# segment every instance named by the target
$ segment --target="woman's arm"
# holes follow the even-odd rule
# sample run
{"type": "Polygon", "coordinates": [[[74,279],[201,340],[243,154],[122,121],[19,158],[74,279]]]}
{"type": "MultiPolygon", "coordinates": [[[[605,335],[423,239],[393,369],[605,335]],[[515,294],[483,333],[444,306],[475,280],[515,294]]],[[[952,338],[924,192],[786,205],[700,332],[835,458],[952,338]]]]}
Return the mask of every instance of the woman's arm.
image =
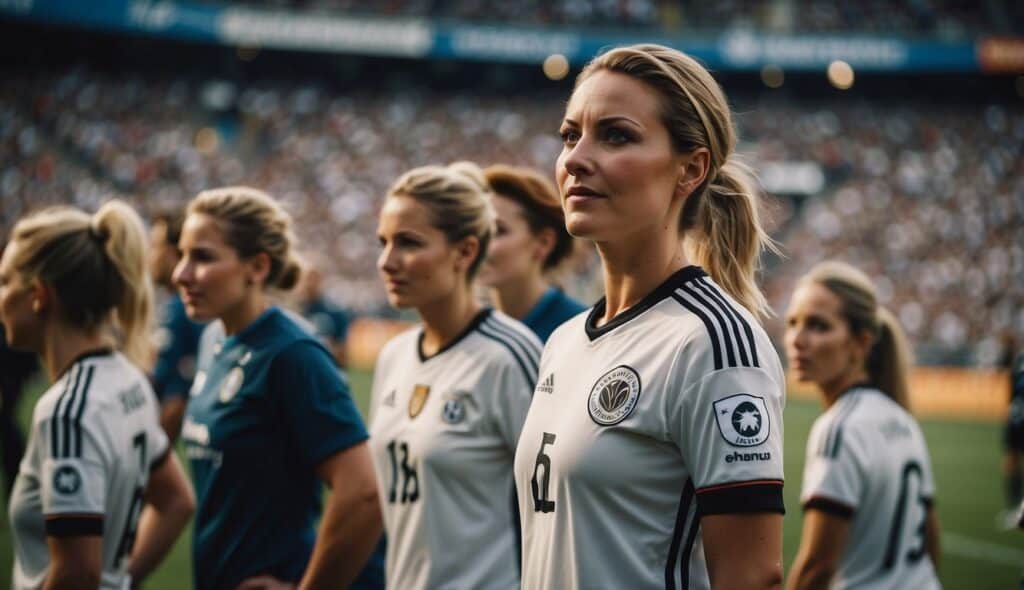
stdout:
{"type": "Polygon", "coordinates": [[[800,548],[791,570],[787,586],[788,590],[797,590],[825,588],[837,570],[849,530],[849,518],[812,508],[805,512],[800,548]]]}
{"type": "Polygon", "coordinates": [[[774,513],[708,515],[702,518],[700,523],[711,588],[715,590],[752,590],[781,588],[783,576],[782,559],[782,515],[774,513]]]}
{"type": "Polygon", "coordinates": [[[50,559],[49,569],[43,586],[44,590],[94,590],[99,587],[102,571],[102,537],[97,535],[61,537],[48,536],[47,541],[50,559]]]}
{"type": "Polygon", "coordinates": [[[140,517],[137,538],[132,554],[129,569],[133,582],[137,584],[153,571],[167,554],[195,511],[196,501],[182,468],[172,450],[168,449],[169,456],[152,470],[144,497],[145,505],[140,517]]]}
{"type": "Polygon", "coordinates": [[[332,489],[323,515],[311,559],[298,588],[305,590],[347,588],[359,574],[379,541],[383,528],[375,475],[368,445],[364,442],[329,456],[316,467],[317,475],[332,489]]]}

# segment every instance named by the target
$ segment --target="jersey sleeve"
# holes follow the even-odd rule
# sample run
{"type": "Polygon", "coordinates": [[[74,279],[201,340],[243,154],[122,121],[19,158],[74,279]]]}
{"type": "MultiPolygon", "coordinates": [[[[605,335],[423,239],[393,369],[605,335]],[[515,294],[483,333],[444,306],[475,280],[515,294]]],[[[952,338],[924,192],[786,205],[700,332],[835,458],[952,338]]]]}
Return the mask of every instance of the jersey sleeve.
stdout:
{"type": "Polygon", "coordinates": [[[535,384],[520,367],[508,364],[502,366],[497,370],[491,418],[498,434],[508,447],[514,451],[516,447],[532,400],[532,396],[535,384]]]}
{"type": "Polygon", "coordinates": [[[834,415],[828,419],[819,419],[808,440],[801,500],[804,509],[816,509],[845,518],[851,517],[859,506],[865,480],[865,468],[868,462],[865,445],[862,444],[857,422],[840,420],[834,415]]]}
{"type": "Polygon", "coordinates": [[[691,376],[702,363],[698,359],[682,372],[679,401],[670,415],[669,431],[680,450],[696,489],[698,511],[703,515],[754,512],[784,512],[782,491],[783,481],[783,444],[782,409],[784,399],[780,384],[762,367],[729,367],[706,373],[694,383],[691,376]]]}
{"type": "Polygon", "coordinates": [[[39,477],[42,508],[46,535],[61,537],[80,536],[98,536],[103,534],[104,516],[111,466],[110,443],[104,435],[105,429],[91,415],[77,416],[58,405],[53,415],[36,423],[36,430],[33,434],[39,445],[37,451],[42,462],[39,477]]]}
{"type": "Polygon", "coordinates": [[[300,340],[290,345],[275,356],[268,377],[271,390],[278,400],[277,407],[301,460],[313,467],[331,455],[360,443],[368,438],[364,423],[352,399],[347,382],[327,352],[318,344],[310,340],[300,340]]]}

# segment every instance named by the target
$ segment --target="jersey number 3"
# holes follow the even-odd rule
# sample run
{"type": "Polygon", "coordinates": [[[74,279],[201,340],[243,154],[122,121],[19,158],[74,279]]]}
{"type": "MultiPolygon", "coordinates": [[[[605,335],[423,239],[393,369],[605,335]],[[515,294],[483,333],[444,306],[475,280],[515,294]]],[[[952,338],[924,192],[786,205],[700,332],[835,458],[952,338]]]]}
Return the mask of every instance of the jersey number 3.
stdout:
{"type": "Polygon", "coordinates": [[[410,465],[408,444],[404,442],[392,441],[387,445],[390,461],[392,478],[388,498],[389,503],[393,504],[399,502],[403,504],[415,502],[419,498],[418,487],[418,475],[414,465],[410,465]],[[399,480],[401,480],[401,495],[398,494],[399,480]],[[401,457],[400,462],[397,455],[400,451],[401,457]],[[399,475],[399,466],[402,471],[399,475]]]}
{"type": "Polygon", "coordinates": [[[535,512],[549,513],[555,511],[555,501],[549,499],[551,467],[550,457],[544,453],[545,446],[554,443],[556,438],[556,434],[544,432],[542,438],[542,443],[538,452],[531,482],[531,486],[535,512]],[[543,477],[539,478],[539,472],[543,466],[543,477]]]}
{"type": "MultiPolygon", "coordinates": [[[[908,501],[914,498],[908,498],[910,478],[915,475],[920,485],[923,480],[922,469],[916,461],[908,461],[902,471],[900,494],[897,504],[883,565],[883,570],[889,570],[893,568],[899,558],[899,550],[907,508],[908,501]]],[[[928,500],[921,494],[915,499],[922,509],[922,518],[913,532],[914,536],[918,537],[918,545],[908,550],[905,556],[908,562],[914,563],[920,560],[926,553],[925,541],[928,506],[928,500]]]]}

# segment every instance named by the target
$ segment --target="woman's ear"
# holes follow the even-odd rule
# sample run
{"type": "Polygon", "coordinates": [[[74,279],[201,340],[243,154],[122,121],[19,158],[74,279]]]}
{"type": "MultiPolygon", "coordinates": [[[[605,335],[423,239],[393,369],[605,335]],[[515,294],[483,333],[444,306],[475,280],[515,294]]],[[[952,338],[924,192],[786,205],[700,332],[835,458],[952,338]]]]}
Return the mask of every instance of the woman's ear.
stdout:
{"type": "Polygon", "coordinates": [[[699,147],[682,156],[679,173],[679,179],[677,183],[677,195],[686,198],[699,186],[706,180],[710,167],[710,151],[704,147],[699,147]]]}
{"type": "Polygon", "coordinates": [[[269,255],[264,252],[260,252],[245,260],[246,283],[249,285],[258,285],[262,286],[265,284],[271,268],[271,263],[269,255]]]}
{"type": "Polygon", "coordinates": [[[535,245],[533,249],[534,258],[539,261],[543,265],[546,260],[557,244],[557,238],[555,230],[550,227],[544,227],[534,234],[535,245]]]}
{"type": "Polygon", "coordinates": [[[32,279],[29,288],[31,292],[31,310],[37,315],[49,310],[52,306],[55,299],[55,292],[37,277],[32,279]]]}
{"type": "Polygon", "coordinates": [[[454,244],[455,252],[455,269],[460,272],[467,273],[469,269],[477,258],[477,256],[480,251],[480,241],[477,236],[471,235],[463,238],[454,244]]]}

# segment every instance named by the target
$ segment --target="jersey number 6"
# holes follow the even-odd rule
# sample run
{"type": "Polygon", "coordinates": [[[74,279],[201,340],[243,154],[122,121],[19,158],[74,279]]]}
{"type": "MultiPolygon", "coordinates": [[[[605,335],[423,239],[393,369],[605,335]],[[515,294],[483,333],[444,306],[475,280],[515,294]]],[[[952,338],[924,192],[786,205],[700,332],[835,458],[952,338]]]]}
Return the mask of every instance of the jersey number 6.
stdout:
{"type": "Polygon", "coordinates": [[[555,502],[549,499],[551,464],[550,457],[544,453],[544,447],[549,444],[553,444],[556,438],[555,434],[544,432],[541,446],[538,452],[534,470],[531,482],[531,486],[534,503],[535,512],[549,513],[555,511],[555,502]],[[544,470],[542,484],[539,480],[538,473],[542,466],[544,470]]]}

